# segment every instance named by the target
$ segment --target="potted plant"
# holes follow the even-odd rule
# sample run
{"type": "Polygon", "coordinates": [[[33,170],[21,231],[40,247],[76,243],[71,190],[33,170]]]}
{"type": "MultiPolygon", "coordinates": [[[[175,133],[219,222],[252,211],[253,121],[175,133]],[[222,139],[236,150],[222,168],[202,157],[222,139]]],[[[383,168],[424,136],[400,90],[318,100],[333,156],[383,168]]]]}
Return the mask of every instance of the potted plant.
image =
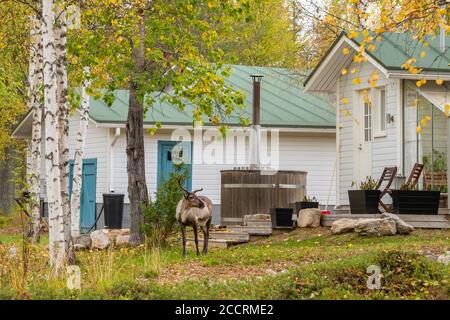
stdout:
{"type": "MultiPolygon", "coordinates": [[[[372,177],[368,176],[365,180],[359,183],[358,190],[348,190],[348,194],[349,198],[351,214],[376,214],[380,213],[379,208],[379,203],[381,191],[376,189],[377,183],[372,177]]],[[[357,185],[356,181],[352,181],[352,186],[357,185]]]]}
{"type": "Polygon", "coordinates": [[[405,183],[400,186],[400,189],[396,190],[391,190],[391,194],[393,201],[394,209],[396,214],[438,214],[440,197],[440,190],[415,190],[415,186],[405,183]]]}
{"type": "Polygon", "coordinates": [[[295,206],[296,212],[297,214],[300,210],[310,208],[319,208],[319,203],[315,197],[313,196],[312,198],[305,195],[302,201],[295,202],[295,206]]]}

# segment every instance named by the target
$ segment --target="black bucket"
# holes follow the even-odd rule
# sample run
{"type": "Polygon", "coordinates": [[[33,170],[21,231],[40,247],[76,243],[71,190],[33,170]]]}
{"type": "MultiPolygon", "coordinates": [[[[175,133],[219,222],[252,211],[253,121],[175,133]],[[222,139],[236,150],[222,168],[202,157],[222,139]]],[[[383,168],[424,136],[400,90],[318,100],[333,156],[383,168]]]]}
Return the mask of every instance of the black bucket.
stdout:
{"type": "Polygon", "coordinates": [[[112,229],[121,229],[122,227],[123,210],[124,202],[124,194],[108,193],[110,194],[103,194],[104,211],[105,223],[105,228],[112,229]]]}

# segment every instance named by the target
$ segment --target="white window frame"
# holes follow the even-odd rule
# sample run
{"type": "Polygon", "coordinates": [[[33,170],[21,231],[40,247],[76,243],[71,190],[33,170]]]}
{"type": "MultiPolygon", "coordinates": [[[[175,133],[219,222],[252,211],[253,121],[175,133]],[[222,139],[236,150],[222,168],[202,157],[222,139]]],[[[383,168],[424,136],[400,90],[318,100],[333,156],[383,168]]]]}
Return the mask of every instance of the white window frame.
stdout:
{"type": "Polygon", "coordinates": [[[373,111],[373,125],[374,123],[373,132],[373,138],[387,137],[387,123],[386,119],[387,109],[387,92],[386,87],[379,87],[374,90],[375,96],[375,107],[373,111]],[[381,91],[384,91],[384,117],[381,112],[382,98],[381,91]],[[381,125],[384,121],[384,131],[381,127],[381,125]]]}

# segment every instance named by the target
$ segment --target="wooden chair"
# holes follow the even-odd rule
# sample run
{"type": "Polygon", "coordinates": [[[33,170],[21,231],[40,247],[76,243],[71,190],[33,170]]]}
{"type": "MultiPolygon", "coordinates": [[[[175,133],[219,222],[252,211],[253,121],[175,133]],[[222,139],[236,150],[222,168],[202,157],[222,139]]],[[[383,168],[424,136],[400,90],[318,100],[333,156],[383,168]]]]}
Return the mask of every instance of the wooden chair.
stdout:
{"type": "Polygon", "coordinates": [[[385,185],[381,191],[379,202],[379,203],[383,208],[386,212],[391,212],[393,211],[393,207],[392,205],[388,205],[383,202],[382,199],[386,194],[390,194],[390,189],[389,189],[392,184],[397,172],[397,167],[385,167],[379,180],[376,189],[380,189],[380,188],[383,183],[383,182],[387,181],[386,185],[385,185]]]}
{"type": "Polygon", "coordinates": [[[406,184],[410,186],[411,189],[416,189],[419,181],[420,176],[423,170],[424,165],[423,164],[415,163],[415,164],[407,181],[406,180],[406,184]]]}

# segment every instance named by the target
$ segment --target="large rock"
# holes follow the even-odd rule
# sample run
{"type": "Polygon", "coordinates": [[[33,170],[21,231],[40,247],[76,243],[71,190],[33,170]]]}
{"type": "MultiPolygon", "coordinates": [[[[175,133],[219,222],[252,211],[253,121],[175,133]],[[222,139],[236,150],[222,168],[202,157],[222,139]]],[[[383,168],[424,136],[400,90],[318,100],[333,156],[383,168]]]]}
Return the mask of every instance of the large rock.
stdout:
{"type": "Polygon", "coordinates": [[[355,227],[358,222],[359,221],[355,219],[343,218],[333,222],[331,226],[331,232],[334,234],[340,234],[353,232],[355,227]]]}
{"type": "Polygon", "coordinates": [[[297,226],[300,227],[318,227],[320,226],[321,214],[319,209],[317,208],[307,208],[309,209],[304,209],[300,210],[298,215],[297,222],[297,226]]]}
{"type": "Polygon", "coordinates": [[[437,257],[437,261],[446,265],[450,264],[450,251],[447,251],[446,253],[437,257]]]}
{"type": "Polygon", "coordinates": [[[130,229],[102,229],[102,230],[108,237],[111,243],[115,243],[117,238],[120,236],[125,235],[129,235],[130,233],[130,229]]]}
{"type": "Polygon", "coordinates": [[[397,233],[402,234],[410,234],[414,229],[414,227],[410,225],[403,220],[401,218],[394,214],[385,212],[380,215],[384,218],[395,220],[397,233]]]}
{"type": "Polygon", "coordinates": [[[73,238],[73,243],[75,250],[80,250],[87,249],[91,247],[92,241],[90,235],[81,235],[73,238]]]}
{"type": "Polygon", "coordinates": [[[118,246],[125,246],[129,244],[130,239],[130,235],[119,235],[116,239],[115,244],[118,246]]]}
{"type": "Polygon", "coordinates": [[[106,249],[110,244],[110,240],[107,234],[102,230],[96,230],[90,234],[90,237],[92,241],[91,248],[96,249],[106,249]]]}
{"type": "Polygon", "coordinates": [[[397,231],[396,228],[396,222],[392,219],[380,219],[376,218],[374,219],[359,219],[355,227],[354,231],[359,234],[365,236],[384,236],[395,235],[397,231]]]}

